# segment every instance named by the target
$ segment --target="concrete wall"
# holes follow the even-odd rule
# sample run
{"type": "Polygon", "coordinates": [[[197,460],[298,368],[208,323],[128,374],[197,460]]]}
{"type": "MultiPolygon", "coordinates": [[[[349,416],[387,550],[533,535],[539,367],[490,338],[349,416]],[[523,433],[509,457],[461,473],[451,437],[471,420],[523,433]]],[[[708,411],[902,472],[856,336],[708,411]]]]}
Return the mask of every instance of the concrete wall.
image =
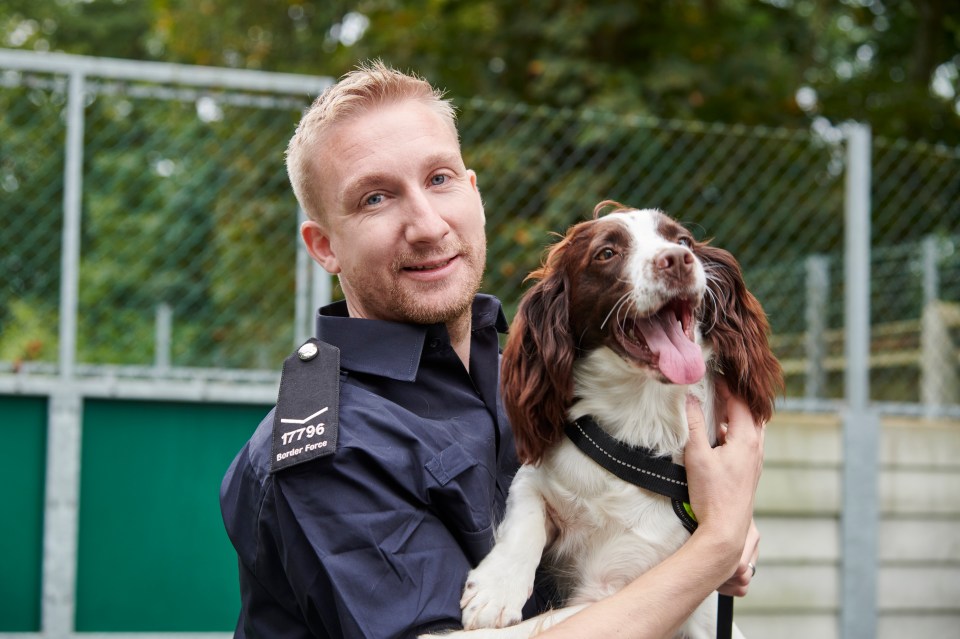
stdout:
{"type": "MultiPolygon", "coordinates": [[[[834,639],[839,637],[840,585],[840,536],[842,444],[840,416],[781,413],[769,424],[766,442],[766,460],[757,500],[757,521],[762,537],[758,571],[748,596],[735,602],[735,619],[747,637],[774,637],[778,639],[834,639]]],[[[960,421],[930,421],[883,417],[882,422],[880,471],[880,509],[877,637],[881,639],[908,637],[960,637],[960,421]]]]}

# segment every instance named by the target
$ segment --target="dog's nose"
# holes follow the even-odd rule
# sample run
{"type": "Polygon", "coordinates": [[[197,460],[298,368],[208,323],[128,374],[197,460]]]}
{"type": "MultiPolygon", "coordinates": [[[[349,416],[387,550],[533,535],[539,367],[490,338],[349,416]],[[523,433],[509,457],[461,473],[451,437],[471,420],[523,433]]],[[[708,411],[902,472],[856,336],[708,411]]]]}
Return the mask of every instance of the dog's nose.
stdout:
{"type": "Polygon", "coordinates": [[[660,252],[657,257],[655,263],[657,269],[667,275],[678,277],[682,277],[691,272],[694,261],[694,257],[692,252],[682,247],[671,247],[660,252]]]}

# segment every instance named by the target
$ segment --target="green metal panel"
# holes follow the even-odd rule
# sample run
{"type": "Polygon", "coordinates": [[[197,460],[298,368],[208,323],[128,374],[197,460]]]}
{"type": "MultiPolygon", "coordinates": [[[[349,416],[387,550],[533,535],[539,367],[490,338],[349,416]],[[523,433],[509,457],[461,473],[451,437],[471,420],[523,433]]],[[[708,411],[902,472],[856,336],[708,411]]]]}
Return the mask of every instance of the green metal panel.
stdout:
{"type": "Polygon", "coordinates": [[[235,626],[239,603],[236,557],[223,528],[218,499],[220,481],[230,462],[267,411],[269,407],[208,404],[86,400],[84,410],[80,501],[76,627],[78,631],[195,631],[229,631],[235,626]]]}
{"type": "Polygon", "coordinates": [[[0,632],[34,632],[40,630],[44,486],[47,413],[47,399],[38,397],[0,396],[0,501],[3,505],[2,525],[0,529],[0,546],[3,550],[2,568],[0,568],[0,632]]]}

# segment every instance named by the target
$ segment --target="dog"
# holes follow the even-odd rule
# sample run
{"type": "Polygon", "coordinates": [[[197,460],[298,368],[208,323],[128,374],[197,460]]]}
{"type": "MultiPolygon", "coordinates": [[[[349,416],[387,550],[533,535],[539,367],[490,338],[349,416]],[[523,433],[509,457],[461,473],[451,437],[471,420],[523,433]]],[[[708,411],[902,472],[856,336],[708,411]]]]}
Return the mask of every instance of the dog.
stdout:
{"type": "MultiPolygon", "coordinates": [[[[689,536],[670,499],[620,479],[584,454],[565,433],[566,426],[590,415],[605,434],[626,445],[643,448],[681,463],[688,434],[684,404],[688,393],[700,399],[712,444],[716,443],[718,425],[713,379],[721,374],[732,392],[745,400],[755,420],[767,422],[783,383],[782,369],[768,345],[769,325],[761,306],[745,286],[739,264],[729,252],[694,239],[685,227],[656,209],[636,210],[608,200],[597,205],[593,219],[575,225],[549,251],[541,268],[530,275],[537,283],[523,296],[503,354],[501,382],[503,402],[512,425],[521,466],[511,486],[504,518],[491,553],[469,574],[461,603],[464,629],[447,636],[518,638],[532,636],[589,604],[614,593],[677,550],[689,536]],[[522,607],[529,597],[541,556],[548,566],[567,605],[520,624],[522,607]]],[[[716,592],[687,619],[678,636],[705,639],[716,637],[716,592]]]]}

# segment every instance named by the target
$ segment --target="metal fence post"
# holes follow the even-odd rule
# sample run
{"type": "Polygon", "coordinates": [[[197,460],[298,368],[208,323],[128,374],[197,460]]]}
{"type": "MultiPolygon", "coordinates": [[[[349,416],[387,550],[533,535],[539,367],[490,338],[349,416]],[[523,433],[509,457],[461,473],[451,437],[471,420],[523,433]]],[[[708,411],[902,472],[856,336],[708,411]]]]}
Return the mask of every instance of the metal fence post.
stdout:
{"type": "Polygon", "coordinates": [[[59,347],[59,369],[62,377],[73,377],[76,360],[78,292],[79,288],[80,234],[82,212],[84,116],[84,93],[85,77],[81,72],[75,71],[69,75],[67,113],[63,208],[63,231],[61,261],[59,347]]]}
{"type": "Polygon", "coordinates": [[[846,143],[845,216],[845,382],[846,406],[843,417],[843,496],[841,520],[841,599],[840,638],[845,639],[875,639],[877,623],[877,575],[879,512],[878,502],[879,482],[879,419],[870,406],[870,295],[871,133],[868,125],[853,123],[844,126],[846,143]]]}
{"type": "Polygon", "coordinates": [[[812,255],[806,259],[806,339],[807,363],[805,391],[806,398],[812,400],[820,398],[824,395],[825,381],[824,361],[827,355],[826,342],[827,318],[829,294],[829,258],[822,255],[812,255]]]}
{"type": "Polygon", "coordinates": [[[85,77],[79,70],[69,74],[67,105],[66,154],[64,181],[62,257],[61,262],[59,348],[59,385],[49,396],[44,517],[42,609],[42,631],[49,636],[66,636],[73,632],[76,603],[77,548],[82,406],[82,400],[77,390],[75,379],[82,201],[85,77]]]}
{"type": "Polygon", "coordinates": [[[171,355],[172,350],[173,310],[170,304],[166,302],[161,302],[156,306],[155,315],[155,358],[154,365],[158,372],[165,372],[170,370],[172,360],[171,355]]]}
{"type": "Polygon", "coordinates": [[[947,319],[948,305],[941,302],[938,264],[939,256],[939,246],[936,236],[925,237],[922,243],[923,286],[924,293],[921,326],[921,358],[920,397],[926,416],[934,418],[945,406],[957,402],[960,395],[960,378],[956,369],[957,353],[947,319]]]}
{"type": "Polygon", "coordinates": [[[940,287],[938,265],[939,252],[938,241],[935,236],[926,236],[922,242],[923,300],[925,305],[938,300],[940,297],[940,287]]]}

